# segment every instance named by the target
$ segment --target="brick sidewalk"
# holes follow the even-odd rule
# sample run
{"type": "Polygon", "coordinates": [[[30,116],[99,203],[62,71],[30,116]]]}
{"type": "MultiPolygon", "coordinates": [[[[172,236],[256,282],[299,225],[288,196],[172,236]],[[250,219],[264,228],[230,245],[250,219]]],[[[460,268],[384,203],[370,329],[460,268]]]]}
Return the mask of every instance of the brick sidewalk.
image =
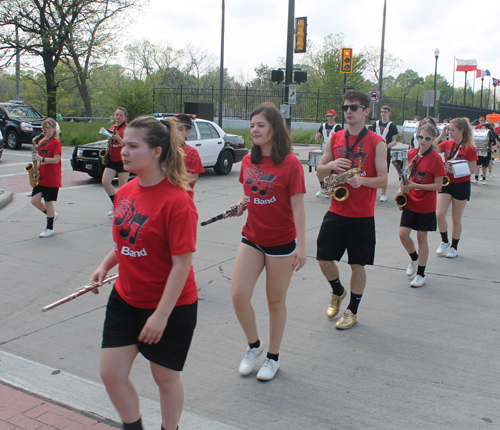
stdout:
{"type": "Polygon", "coordinates": [[[48,430],[52,429],[63,430],[84,430],[88,429],[97,430],[115,430],[121,426],[107,419],[76,411],[68,407],[56,404],[24,391],[2,383],[0,381],[0,430],[12,430],[16,429],[31,430],[48,430]]]}

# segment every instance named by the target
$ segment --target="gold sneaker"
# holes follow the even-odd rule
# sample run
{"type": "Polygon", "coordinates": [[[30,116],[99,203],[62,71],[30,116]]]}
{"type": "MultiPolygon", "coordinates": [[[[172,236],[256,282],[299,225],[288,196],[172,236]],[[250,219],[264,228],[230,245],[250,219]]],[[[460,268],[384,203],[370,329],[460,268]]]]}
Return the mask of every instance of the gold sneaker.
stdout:
{"type": "Polygon", "coordinates": [[[328,318],[332,318],[338,314],[340,305],[343,299],[345,298],[346,294],[346,290],[344,287],[344,293],[340,296],[338,296],[332,293],[332,296],[329,304],[327,310],[326,314],[328,318]]]}
{"type": "Polygon", "coordinates": [[[342,317],[337,321],[336,326],[337,329],[348,329],[352,327],[357,321],[357,315],[353,314],[351,310],[347,309],[344,313],[342,317]]]}

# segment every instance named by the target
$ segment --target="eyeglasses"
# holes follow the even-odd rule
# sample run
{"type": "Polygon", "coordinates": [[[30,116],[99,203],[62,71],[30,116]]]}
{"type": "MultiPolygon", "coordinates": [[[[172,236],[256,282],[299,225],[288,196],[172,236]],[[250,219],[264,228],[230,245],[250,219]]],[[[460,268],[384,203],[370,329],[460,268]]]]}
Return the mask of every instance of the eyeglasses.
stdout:
{"type": "Polygon", "coordinates": [[[366,109],[366,107],[362,105],[358,104],[352,104],[350,105],[342,105],[341,108],[343,112],[347,112],[349,109],[350,108],[352,112],[356,112],[358,109],[359,108],[366,109]]]}
{"type": "Polygon", "coordinates": [[[329,114],[331,115],[326,115],[327,119],[329,117],[333,117],[334,115],[329,114]]]}
{"type": "Polygon", "coordinates": [[[434,138],[429,136],[418,135],[415,137],[419,140],[425,140],[426,142],[430,142],[434,140],[434,138]]]}

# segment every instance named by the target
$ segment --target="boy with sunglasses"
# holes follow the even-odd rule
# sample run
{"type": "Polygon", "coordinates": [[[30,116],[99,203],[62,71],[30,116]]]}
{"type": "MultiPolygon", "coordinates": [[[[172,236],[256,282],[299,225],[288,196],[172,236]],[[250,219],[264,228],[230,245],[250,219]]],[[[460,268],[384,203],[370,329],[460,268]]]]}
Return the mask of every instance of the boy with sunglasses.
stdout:
{"type": "Polygon", "coordinates": [[[366,283],[365,265],[373,265],[375,249],[375,234],[374,209],[377,189],[387,185],[386,148],[383,138],[365,128],[365,122],[370,111],[369,107],[370,99],[364,92],[349,90],[344,95],[344,105],[342,106],[347,124],[347,129],[333,135],[317,168],[317,178],[321,181],[332,173],[337,174],[359,167],[358,174],[349,179],[343,186],[349,191],[348,197],[340,202],[332,197],[332,203],[323,221],[317,240],[317,259],[323,274],[332,287],[332,295],[327,311],[327,317],[332,318],[338,314],[340,305],[346,294],[346,290],[342,285],[339,278],[339,269],[335,261],[340,261],[346,249],[348,254],[348,263],[351,267],[350,302],[347,309],[335,325],[339,329],[348,329],[357,322],[357,311],[366,283]]]}
{"type": "MultiPolygon", "coordinates": [[[[385,140],[387,149],[387,172],[389,172],[389,168],[391,163],[391,148],[396,145],[397,141],[397,137],[399,133],[396,125],[390,121],[391,109],[389,106],[382,106],[381,113],[382,117],[382,121],[376,121],[374,125],[372,125],[371,130],[381,136],[385,140]]],[[[384,202],[388,200],[386,194],[387,190],[387,186],[384,186],[382,190],[382,194],[379,201],[384,202]]]]}

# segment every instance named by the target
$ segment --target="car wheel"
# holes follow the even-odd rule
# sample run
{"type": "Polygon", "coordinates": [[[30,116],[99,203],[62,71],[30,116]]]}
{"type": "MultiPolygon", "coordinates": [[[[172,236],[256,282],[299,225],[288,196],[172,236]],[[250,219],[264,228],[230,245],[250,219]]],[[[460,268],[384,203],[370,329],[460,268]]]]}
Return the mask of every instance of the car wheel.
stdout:
{"type": "Polygon", "coordinates": [[[232,169],[233,162],[233,158],[231,153],[229,151],[225,151],[220,154],[217,162],[214,168],[215,173],[219,175],[226,175],[230,173],[232,169]]]}
{"type": "Polygon", "coordinates": [[[7,147],[12,150],[19,150],[22,144],[18,135],[15,131],[9,131],[6,138],[6,142],[5,142],[7,147]]]}

